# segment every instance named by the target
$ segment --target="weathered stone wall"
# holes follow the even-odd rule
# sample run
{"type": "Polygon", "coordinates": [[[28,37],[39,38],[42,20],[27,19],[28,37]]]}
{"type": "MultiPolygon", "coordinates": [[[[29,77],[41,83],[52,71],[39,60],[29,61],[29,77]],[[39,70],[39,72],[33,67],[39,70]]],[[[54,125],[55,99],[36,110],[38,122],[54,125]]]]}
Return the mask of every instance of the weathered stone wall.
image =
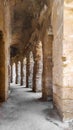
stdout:
{"type": "Polygon", "coordinates": [[[73,118],[73,92],[72,94],[73,88],[73,83],[72,79],[73,75],[73,59],[72,61],[73,55],[73,28],[72,23],[73,25],[73,20],[72,15],[73,17],[72,5],[73,3],[67,3],[70,5],[65,4],[65,6],[63,6],[63,0],[54,0],[53,4],[52,13],[52,22],[54,38],[53,45],[53,97],[54,103],[57,108],[59,113],[63,120],[69,120],[73,118]]]}
{"type": "Polygon", "coordinates": [[[3,12],[4,12],[3,9],[3,4],[2,0],[0,0],[0,30],[4,31],[4,23],[3,12]],[[1,2],[2,2],[2,3],[1,4],[1,2]]]}
{"type": "Polygon", "coordinates": [[[58,110],[61,116],[63,117],[63,99],[62,101],[63,93],[63,69],[62,60],[65,58],[61,56],[63,55],[63,0],[55,0],[53,1],[52,14],[52,19],[53,33],[54,37],[53,35],[53,99],[54,103],[58,110]]]}
{"type": "Polygon", "coordinates": [[[63,61],[63,98],[62,96],[63,100],[63,104],[64,118],[67,119],[73,119],[73,1],[69,0],[68,0],[67,3],[64,4],[64,33],[63,48],[63,58],[64,56],[63,61]]]}
{"type": "MultiPolygon", "coordinates": [[[[1,101],[5,101],[7,99],[8,93],[8,44],[6,40],[7,40],[7,31],[5,23],[5,19],[4,15],[5,17],[4,7],[4,3],[3,2],[5,1],[0,0],[0,31],[2,31],[3,35],[2,39],[0,36],[0,99],[1,101]]],[[[1,32],[0,35],[1,37],[1,32]]]]}

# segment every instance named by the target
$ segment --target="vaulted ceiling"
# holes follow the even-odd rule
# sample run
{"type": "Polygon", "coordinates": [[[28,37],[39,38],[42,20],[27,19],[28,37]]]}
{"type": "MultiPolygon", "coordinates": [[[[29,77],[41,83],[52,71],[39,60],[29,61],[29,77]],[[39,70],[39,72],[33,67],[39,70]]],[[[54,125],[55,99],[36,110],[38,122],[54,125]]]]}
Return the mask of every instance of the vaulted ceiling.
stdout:
{"type": "MultiPolygon", "coordinates": [[[[31,38],[36,31],[37,29],[38,31],[38,36],[41,31],[42,34],[42,29],[44,22],[47,18],[49,18],[50,15],[49,10],[50,12],[50,8],[52,1],[53,0],[9,0],[8,2],[10,10],[10,25],[11,41],[11,49],[13,49],[15,51],[15,49],[17,49],[20,51],[16,51],[17,52],[24,53],[26,46],[30,46],[30,43],[32,46],[32,43],[30,41],[31,38]],[[47,13],[47,17],[46,15],[47,13]]],[[[34,38],[35,40],[36,35],[34,38]]],[[[13,52],[12,50],[11,52],[13,52]]]]}

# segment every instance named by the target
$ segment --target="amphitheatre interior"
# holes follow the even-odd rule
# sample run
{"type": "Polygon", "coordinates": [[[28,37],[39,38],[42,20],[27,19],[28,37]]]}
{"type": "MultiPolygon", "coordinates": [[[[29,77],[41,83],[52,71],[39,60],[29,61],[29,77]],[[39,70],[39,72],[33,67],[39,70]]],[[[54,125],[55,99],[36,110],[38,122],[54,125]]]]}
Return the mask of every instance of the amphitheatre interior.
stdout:
{"type": "Polygon", "coordinates": [[[36,94],[41,92],[41,97],[42,101],[46,102],[47,101],[52,101],[53,102],[53,106],[57,111],[62,121],[68,121],[72,119],[73,119],[73,1],[71,0],[0,0],[0,100],[1,104],[6,101],[7,101],[11,92],[10,84],[14,83],[16,84],[20,84],[24,89],[29,88],[31,88],[32,92],[36,94]]]}

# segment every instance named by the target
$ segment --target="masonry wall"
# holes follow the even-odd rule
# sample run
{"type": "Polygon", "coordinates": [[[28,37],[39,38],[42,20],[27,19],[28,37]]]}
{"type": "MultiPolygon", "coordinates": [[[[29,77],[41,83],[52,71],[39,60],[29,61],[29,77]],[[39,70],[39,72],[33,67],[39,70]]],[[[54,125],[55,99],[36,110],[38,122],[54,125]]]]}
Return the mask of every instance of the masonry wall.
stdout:
{"type": "Polygon", "coordinates": [[[64,101],[63,104],[64,118],[67,119],[73,119],[73,1],[68,1],[68,4],[66,1],[64,4],[64,32],[63,47],[63,54],[64,58],[63,65],[63,97],[64,101]]]}
{"type": "Polygon", "coordinates": [[[71,2],[71,6],[66,4],[63,6],[63,0],[54,0],[52,11],[53,11],[52,16],[53,34],[54,34],[53,49],[53,95],[54,103],[63,121],[64,120],[68,120],[73,119],[73,33],[72,35],[73,31],[73,12],[71,8],[72,8],[72,4],[71,2]]]}
{"type": "Polygon", "coordinates": [[[63,118],[63,99],[62,101],[63,95],[63,65],[62,60],[64,60],[63,53],[63,0],[54,0],[52,10],[52,19],[53,33],[54,37],[53,38],[53,98],[54,104],[58,110],[59,113],[62,118],[63,118]]]}
{"type": "Polygon", "coordinates": [[[8,93],[8,45],[6,41],[7,37],[7,32],[5,28],[5,21],[4,17],[5,15],[4,8],[4,4],[2,0],[0,0],[0,31],[2,31],[3,35],[2,40],[0,37],[0,101],[5,101],[7,99],[8,93]]]}

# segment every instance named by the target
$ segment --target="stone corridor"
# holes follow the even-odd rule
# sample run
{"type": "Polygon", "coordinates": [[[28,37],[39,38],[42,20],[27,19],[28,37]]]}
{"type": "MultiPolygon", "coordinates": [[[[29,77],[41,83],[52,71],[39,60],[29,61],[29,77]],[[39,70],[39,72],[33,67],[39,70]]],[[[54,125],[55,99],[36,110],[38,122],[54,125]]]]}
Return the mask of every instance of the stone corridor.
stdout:
{"type": "Polygon", "coordinates": [[[12,84],[11,85],[11,92],[7,101],[8,102],[3,103],[0,108],[0,130],[62,130],[64,129],[57,126],[57,125],[47,120],[48,114],[49,109],[52,109],[53,105],[52,107],[52,102],[44,102],[40,100],[41,96],[41,93],[36,93],[36,94],[32,92],[30,88],[24,88],[22,85],[22,87],[18,85],[12,84]]]}
{"type": "Polygon", "coordinates": [[[70,130],[69,126],[73,128],[72,124],[73,118],[73,0],[0,0],[0,106],[0,130],[9,130],[13,129],[24,130],[22,129],[29,130],[49,130],[49,129],[53,130],[58,129],[70,130]],[[66,124],[67,128],[63,126],[66,125],[61,123],[68,122],[70,123],[66,124]],[[53,108],[49,108],[53,105],[53,108]]]}

